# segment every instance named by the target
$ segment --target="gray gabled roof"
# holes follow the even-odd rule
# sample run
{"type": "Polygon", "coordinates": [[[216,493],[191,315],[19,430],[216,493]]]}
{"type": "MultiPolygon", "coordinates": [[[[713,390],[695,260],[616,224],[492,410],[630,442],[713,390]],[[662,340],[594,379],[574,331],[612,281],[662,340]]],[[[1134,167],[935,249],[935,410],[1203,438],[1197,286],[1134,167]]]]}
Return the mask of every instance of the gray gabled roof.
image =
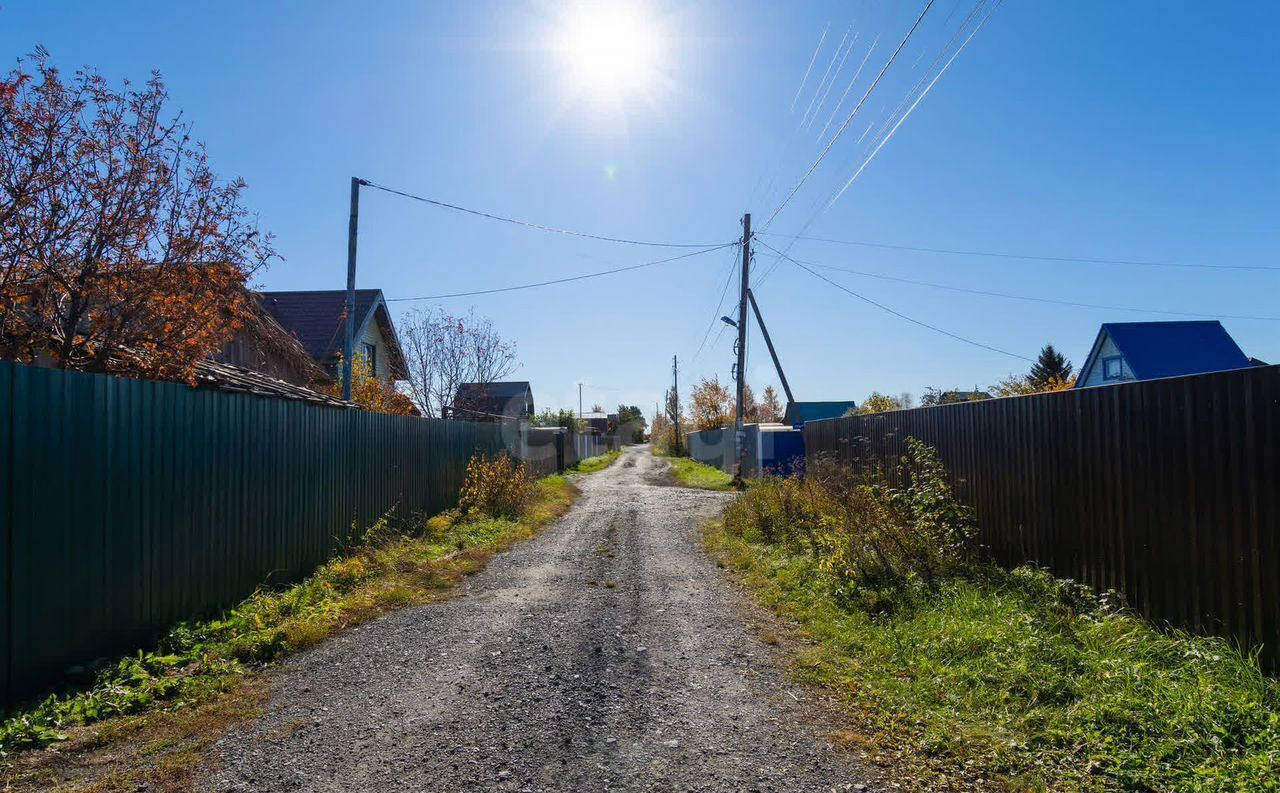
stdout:
{"type": "MultiPolygon", "coordinates": [[[[294,291],[265,291],[260,293],[261,304],[285,329],[292,333],[317,362],[327,365],[341,354],[344,340],[345,290],[298,290],[294,291]]],[[[355,337],[360,339],[370,322],[378,322],[391,351],[391,367],[397,376],[404,377],[404,357],[381,289],[356,289],[355,294],[355,337]]]]}
{"type": "Polygon", "coordinates": [[[455,393],[452,407],[458,412],[470,411],[480,414],[516,417],[533,414],[533,399],[530,383],[526,381],[505,381],[486,383],[464,383],[459,385],[455,393]]]}

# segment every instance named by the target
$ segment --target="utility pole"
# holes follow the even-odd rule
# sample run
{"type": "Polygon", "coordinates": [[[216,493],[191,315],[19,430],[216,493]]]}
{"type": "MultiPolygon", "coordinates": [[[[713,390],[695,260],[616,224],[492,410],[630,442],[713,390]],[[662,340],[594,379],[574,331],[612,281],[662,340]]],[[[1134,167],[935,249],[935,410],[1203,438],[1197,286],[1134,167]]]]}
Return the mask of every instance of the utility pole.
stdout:
{"type": "Polygon", "coordinates": [[[345,309],[345,325],[343,349],[343,399],[350,401],[352,393],[352,365],[354,341],[355,283],[357,248],[359,189],[365,180],[352,176],[350,190],[350,209],[348,239],[347,274],[345,309]]]}
{"type": "Polygon", "coordinates": [[[674,448],[676,456],[680,455],[679,397],[678,386],[678,357],[673,354],[673,384],[668,406],[673,425],[674,439],[674,448]]]}
{"type": "Polygon", "coordinates": [[[583,416],[582,397],[582,382],[578,382],[579,400],[579,419],[581,420],[583,416]]]}
{"type": "Polygon", "coordinates": [[[734,444],[735,454],[734,481],[740,485],[742,480],[742,465],[745,452],[745,423],[744,408],[745,386],[745,367],[747,332],[750,257],[751,229],[751,214],[746,212],[743,217],[742,257],[739,306],[737,327],[738,335],[736,349],[736,406],[734,444]]]}

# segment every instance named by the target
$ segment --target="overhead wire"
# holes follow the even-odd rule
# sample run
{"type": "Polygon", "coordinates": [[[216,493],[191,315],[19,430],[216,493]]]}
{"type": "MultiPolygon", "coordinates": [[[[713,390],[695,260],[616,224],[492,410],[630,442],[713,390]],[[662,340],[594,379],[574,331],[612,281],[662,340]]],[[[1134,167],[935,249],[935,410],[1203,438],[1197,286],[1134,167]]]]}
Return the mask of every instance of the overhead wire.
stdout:
{"type": "Polygon", "coordinates": [[[865,170],[930,92],[989,19],[994,11],[994,7],[974,28],[942,68],[933,78],[905,112],[901,115],[893,126],[882,138],[853,174],[827,204],[827,210],[841,197],[865,170]]]}
{"type": "Polygon", "coordinates": [[[556,227],[517,219],[457,205],[391,188],[368,180],[359,180],[362,185],[430,205],[492,220],[548,232],[602,241],[650,247],[718,249],[732,243],[678,243],[649,241],[621,238],[556,227]]]}
{"type": "Polygon", "coordinates": [[[850,268],[801,260],[809,266],[870,278],[955,292],[1040,303],[1082,308],[1191,317],[1267,321],[1280,321],[1280,316],[1228,314],[1205,312],[1197,312],[1099,304],[978,289],[906,278],[879,273],[868,272],[850,268]]]}
{"type": "Polygon", "coordinates": [[[824,138],[833,123],[849,94],[859,78],[876,47],[881,36],[877,35],[873,40],[866,54],[860,63],[832,111],[826,123],[817,137],[819,141],[824,138]]]}
{"type": "Polygon", "coordinates": [[[818,100],[817,104],[806,125],[806,129],[811,129],[820,113],[825,108],[825,104],[841,74],[850,55],[860,36],[860,32],[855,31],[852,37],[840,58],[839,64],[818,100]]]}
{"type": "Polygon", "coordinates": [[[720,318],[720,313],[729,289],[736,266],[737,243],[735,243],[735,261],[731,261],[722,291],[712,317],[690,362],[696,361],[705,347],[711,331],[720,318]]]}
{"type": "Polygon", "coordinates": [[[1164,261],[1160,260],[1138,260],[1010,253],[993,251],[916,246],[856,240],[839,239],[798,234],[787,234],[775,232],[757,232],[762,235],[797,240],[805,240],[825,243],[935,254],[969,256],[1060,263],[1077,263],[1122,266],[1134,266],[1220,270],[1265,271],[1280,271],[1280,266],[1215,264],[1164,261]]]}
{"type": "Polygon", "coordinates": [[[838,130],[789,193],[767,219],[762,229],[767,229],[798,192],[820,165],[842,135],[908,42],[937,0],[928,0],[923,10],[907,33],[881,69],[867,90],[838,130]]]}
{"type": "MultiPolygon", "coordinates": [[[[888,130],[928,80],[933,72],[946,57],[985,6],[989,0],[976,0],[973,6],[944,46],[940,48],[933,60],[903,97],[892,113],[887,115],[876,135],[877,139],[888,130]]],[[[963,0],[959,1],[948,16],[943,28],[948,27],[963,0]]],[[[855,145],[860,145],[867,133],[863,133],[855,145]]],[[[922,48],[921,57],[926,53],[922,48]]]]}
{"type": "Polygon", "coordinates": [[[823,88],[826,84],[832,70],[840,56],[851,30],[851,25],[846,31],[833,54],[831,60],[826,69],[802,117],[800,124],[801,128],[806,125],[817,101],[822,92],[823,88]]]}
{"type": "Polygon", "coordinates": [[[826,283],[858,299],[908,322],[970,345],[1028,362],[1034,362],[1033,358],[992,346],[960,335],[910,316],[861,294],[829,278],[765,242],[761,242],[762,245],[781,257],[826,283]]]}
{"type": "MultiPolygon", "coordinates": [[[[969,25],[979,16],[989,0],[977,0],[961,25],[942,48],[930,65],[907,93],[896,109],[885,120],[884,125],[874,138],[871,150],[862,160],[861,165],[851,178],[823,204],[815,203],[813,210],[801,229],[802,234],[824,213],[828,211],[870,163],[902,124],[906,120],[976,34],[999,6],[1000,0],[987,13],[933,79],[916,98],[903,115],[903,109],[934,69],[954,46],[969,25]]],[[[854,145],[859,147],[875,125],[873,120],[854,145]]],[[[764,274],[762,282],[768,278],[777,267],[776,259],[764,274]]],[[[957,5],[948,17],[948,22],[960,6],[957,5]]],[[[787,246],[788,252],[795,241],[787,246]]]]}
{"type": "Polygon", "coordinates": [[[826,36],[830,27],[829,21],[823,30],[801,82],[794,96],[789,110],[789,114],[794,113],[795,106],[806,84],[826,36]]]}
{"type": "Polygon", "coordinates": [[[412,297],[387,298],[386,302],[396,302],[444,299],[501,293],[548,286],[594,278],[651,267],[712,252],[736,245],[736,241],[713,247],[690,252],[658,260],[584,274],[506,287],[412,297]]]}

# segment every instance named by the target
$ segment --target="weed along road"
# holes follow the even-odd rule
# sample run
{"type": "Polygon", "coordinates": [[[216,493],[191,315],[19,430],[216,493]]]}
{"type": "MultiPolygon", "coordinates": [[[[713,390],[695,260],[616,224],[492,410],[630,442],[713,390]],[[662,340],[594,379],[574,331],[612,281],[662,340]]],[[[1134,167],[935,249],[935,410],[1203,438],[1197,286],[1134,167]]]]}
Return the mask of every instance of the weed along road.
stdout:
{"type": "Polygon", "coordinates": [[[670,486],[664,462],[633,446],[611,468],[581,479],[582,495],[570,513],[533,539],[501,554],[446,601],[400,611],[344,634],[283,664],[272,678],[273,694],[262,717],[217,742],[204,783],[208,790],[231,791],[606,791],[816,791],[876,789],[852,757],[832,746],[822,709],[779,669],[782,651],[761,640],[760,616],[700,548],[698,526],[720,508],[728,494],[670,486]]]}

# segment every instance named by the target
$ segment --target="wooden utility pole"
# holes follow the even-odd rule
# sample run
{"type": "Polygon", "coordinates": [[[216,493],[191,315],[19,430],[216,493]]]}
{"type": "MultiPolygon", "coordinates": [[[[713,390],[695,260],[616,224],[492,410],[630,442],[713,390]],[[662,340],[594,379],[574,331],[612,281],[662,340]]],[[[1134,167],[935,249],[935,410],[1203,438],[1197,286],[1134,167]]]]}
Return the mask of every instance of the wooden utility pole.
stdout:
{"type": "Polygon", "coordinates": [[[359,189],[364,180],[352,176],[350,190],[350,209],[348,239],[347,275],[345,307],[345,324],[343,350],[343,399],[350,401],[352,394],[352,364],[354,349],[355,280],[357,248],[359,189]]]}
{"type": "Polygon", "coordinates": [[[742,465],[745,452],[745,417],[744,412],[746,347],[747,338],[749,275],[750,266],[751,220],[750,212],[743,215],[742,257],[740,287],[740,296],[737,327],[738,334],[736,348],[736,408],[734,442],[735,455],[734,478],[735,483],[742,484],[742,465]]]}
{"type": "Polygon", "coordinates": [[[670,412],[673,425],[674,437],[674,452],[678,457],[680,452],[679,400],[678,383],[678,357],[673,354],[673,386],[668,401],[668,411],[670,412]]]}
{"type": "Polygon", "coordinates": [[[582,396],[582,382],[578,382],[579,400],[579,417],[580,421],[583,417],[582,396]]]}

